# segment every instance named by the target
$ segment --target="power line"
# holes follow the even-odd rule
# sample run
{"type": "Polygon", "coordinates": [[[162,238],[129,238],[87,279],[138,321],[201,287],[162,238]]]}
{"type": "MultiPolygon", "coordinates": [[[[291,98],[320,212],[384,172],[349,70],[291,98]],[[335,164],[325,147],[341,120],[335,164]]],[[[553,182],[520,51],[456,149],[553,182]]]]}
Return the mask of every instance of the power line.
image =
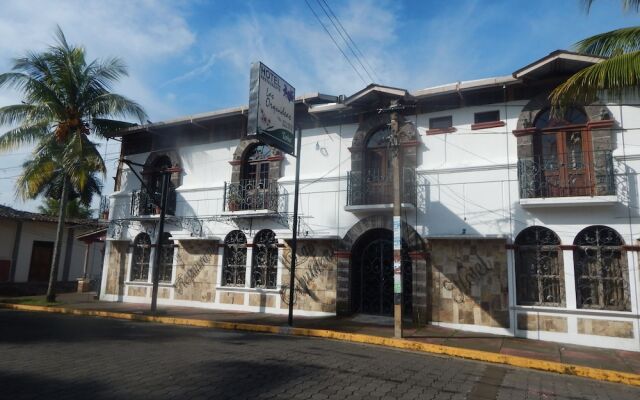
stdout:
{"type": "Polygon", "coordinates": [[[328,9],[333,16],[340,27],[346,35],[353,45],[356,50],[360,55],[369,68],[375,76],[376,77],[379,82],[380,78],[377,74],[373,68],[369,63],[364,55],[355,42],[351,37],[340,21],[339,19],[334,13],[331,8],[326,2],[327,1],[323,0],[328,9]]]}
{"type": "Polygon", "coordinates": [[[307,0],[305,2],[314,15],[325,31],[350,65],[366,86],[367,82],[366,81],[342,49],[329,31],[325,26],[322,21],[318,15],[307,0]]]}
{"type": "MultiPolygon", "coordinates": [[[[329,6],[326,1],[322,0],[316,0],[316,1],[327,17],[342,39],[367,75],[368,75],[372,82],[376,81],[362,62],[360,58],[356,53],[351,45],[345,36],[342,32],[338,27],[332,18],[332,15],[337,20],[337,18],[329,6]],[[331,16],[327,11],[327,9],[331,12],[331,16]],[[322,2],[327,7],[323,7],[322,2]]],[[[343,31],[344,29],[340,23],[340,28],[341,26],[343,31]]],[[[345,30],[346,35],[348,35],[345,30]]]]}

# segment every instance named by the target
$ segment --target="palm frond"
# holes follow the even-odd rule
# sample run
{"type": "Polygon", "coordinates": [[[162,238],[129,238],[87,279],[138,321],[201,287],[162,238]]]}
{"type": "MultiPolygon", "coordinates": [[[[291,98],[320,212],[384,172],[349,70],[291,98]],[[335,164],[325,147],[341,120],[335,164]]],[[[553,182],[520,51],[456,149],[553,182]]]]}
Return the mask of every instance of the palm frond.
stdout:
{"type": "MultiPolygon", "coordinates": [[[[621,0],[623,10],[627,12],[632,11],[638,12],[640,9],[640,0],[621,0]]],[[[590,10],[595,0],[582,0],[582,5],[584,10],[588,13],[590,10]]]]}
{"type": "Polygon", "coordinates": [[[0,152],[11,150],[27,145],[35,143],[41,140],[47,136],[49,132],[48,121],[43,121],[30,125],[24,125],[13,129],[0,136],[0,152]]]}
{"type": "Polygon", "coordinates": [[[605,57],[610,57],[625,53],[629,53],[640,50],[640,26],[634,26],[615,30],[595,35],[577,42],[574,46],[577,52],[595,55],[605,57]]]}
{"type": "Polygon", "coordinates": [[[110,93],[106,93],[95,98],[89,105],[88,112],[95,118],[99,118],[109,116],[116,116],[124,118],[134,117],[142,123],[148,118],[148,117],[141,105],[136,102],[121,95],[110,93]]]}
{"type": "Polygon", "coordinates": [[[549,97],[554,107],[561,107],[572,103],[583,104],[588,104],[596,100],[599,94],[606,90],[613,94],[626,90],[637,90],[640,83],[640,50],[632,53],[620,55],[593,65],[582,70],[572,76],[566,81],[553,90],[549,97]]]}

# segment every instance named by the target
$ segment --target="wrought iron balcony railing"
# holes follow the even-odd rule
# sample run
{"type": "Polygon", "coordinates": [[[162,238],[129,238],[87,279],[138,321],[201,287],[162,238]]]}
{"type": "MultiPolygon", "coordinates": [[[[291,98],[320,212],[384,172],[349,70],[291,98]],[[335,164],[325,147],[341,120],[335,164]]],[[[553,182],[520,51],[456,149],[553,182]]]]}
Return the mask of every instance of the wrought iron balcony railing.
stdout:
{"type": "MultiPolygon", "coordinates": [[[[393,203],[393,180],[390,172],[387,174],[382,174],[377,170],[367,170],[363,172],[349,171],[347,177],[347,206],[362,205],[388,204],[393,203]]],[[[402,202],[417,206],[417,190],[416,175],[415,171],[409,168],[404,168],[402,172],[402,202]]]]}
{"type": "MultiPolygon", "coordinates": [[[[132,191],[130,211],[131,216],[138,217],[142,216],[155,215],[160,213],[158,204],[160,203],[160,193],[154,193],[153,196],[145,190],[132,191]]],[[[170,189],[168,196],[166,215],[175,215],[176,195],[175,190],[170,189]]]]}
{"type": "Polygon", "coordinates": [[[264,180],[246,179],[239,182],[225,182],[224,199],[223,206],[225,211],[234,211],[267,210],[275,212],[284,212],[286,207],[287,191],[274,180],[264,180]]]}
{"type": "Polygon", "coordinates": [[[579,196],[603,196],[616,195],[615,174],[611,149],[602,151],[567,153],[559,153],[552,156],[537,156],[518,159],[518,176],[520,188],[520,198],[545,198],[579,196]]]}

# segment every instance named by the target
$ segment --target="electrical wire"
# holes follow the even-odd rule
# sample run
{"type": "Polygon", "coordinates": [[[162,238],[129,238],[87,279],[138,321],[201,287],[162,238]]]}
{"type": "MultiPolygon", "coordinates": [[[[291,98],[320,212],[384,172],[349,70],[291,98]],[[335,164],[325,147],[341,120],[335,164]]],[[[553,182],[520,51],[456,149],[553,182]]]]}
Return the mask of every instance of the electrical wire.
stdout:
{"type": "Polygon", "coordinates": [[[339,50],[350,65],[366,86],[367,82],[366,81],[339,45],[333,36],[325,26],[321,19],[315,11],[307,0],[305,2],[316,18],[321,25],[324,30],[329,36],[335,45],[339,50]]]}
{"type": "MultiPolygon", "coordinates": [[[[337,18],[333,12],[331,11],[331,16],[327,10],[330,9],[329,5],[323,0],[316,0],[317,3],[323,11],[333,26],[349,49],[356,60],[373,83],[375,80],[365,66],[345,36],[334,21],[332,17],[337,18]],[[324,3],[327,9],[322,4],[324,3]]],[[[344,29],[341,24],[339,25],[344,29]]]]}
{"type": "Polygon", "coordinates": [[[340,20],[330,7],[325,0],[322,0],[333,17],[339,26],[353,45],[353,46],[360,55],[371,71],[376,77],[380,81],[379,77],[376,73],[372,66],[368,63],[367,59],[359,48],[355,42],[351,37],[340,21],[340,20]]]}

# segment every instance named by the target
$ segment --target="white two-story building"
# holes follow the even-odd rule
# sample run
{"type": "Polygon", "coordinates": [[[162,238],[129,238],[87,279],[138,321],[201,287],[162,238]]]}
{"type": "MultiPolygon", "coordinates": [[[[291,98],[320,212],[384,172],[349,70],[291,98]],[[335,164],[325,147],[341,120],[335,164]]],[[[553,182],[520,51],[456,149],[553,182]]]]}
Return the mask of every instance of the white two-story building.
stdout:
{"type": "MultiPolygon", "coordinates": [[[[401,164],[404,302],[405,315],[415,324],[434,324],[458,329],[640,351],[638,253],[640,233],[637,171],[640,167],[640,113],[631,100],[607,101],[565,108],[560,117],[549,113],[548,93],[568,76],[602,59],[559,50],[506,76],[452,84],[413,91],[372,84],[350,96],[308,95],[296,99],[295,122],[302,130],[299,243],[294,306],[297,315],[370,314],[391,315],[393,307],[392,178],[388,145],[390,115],[377,112],[395,100],[401,103],[399,158],[401,164]]],[[[110,221],[100,298],[107,301],[150,302],[153,259],[160,257],[159,304],[286,314],[288,307],[295,159],[246,136],[247,107],[239,107],[132,128],[114,135],[122,140],[122,157],[143,166],[132,169],[122,163],[111,200],[110,221]],[[167,221],[160,251],[155,248],[159,212],[150,199],[159,193],[161,167],[177,167],[171,178],[167,221]],[[139,177],[148,189],[142,190],[139,177]]]]}

